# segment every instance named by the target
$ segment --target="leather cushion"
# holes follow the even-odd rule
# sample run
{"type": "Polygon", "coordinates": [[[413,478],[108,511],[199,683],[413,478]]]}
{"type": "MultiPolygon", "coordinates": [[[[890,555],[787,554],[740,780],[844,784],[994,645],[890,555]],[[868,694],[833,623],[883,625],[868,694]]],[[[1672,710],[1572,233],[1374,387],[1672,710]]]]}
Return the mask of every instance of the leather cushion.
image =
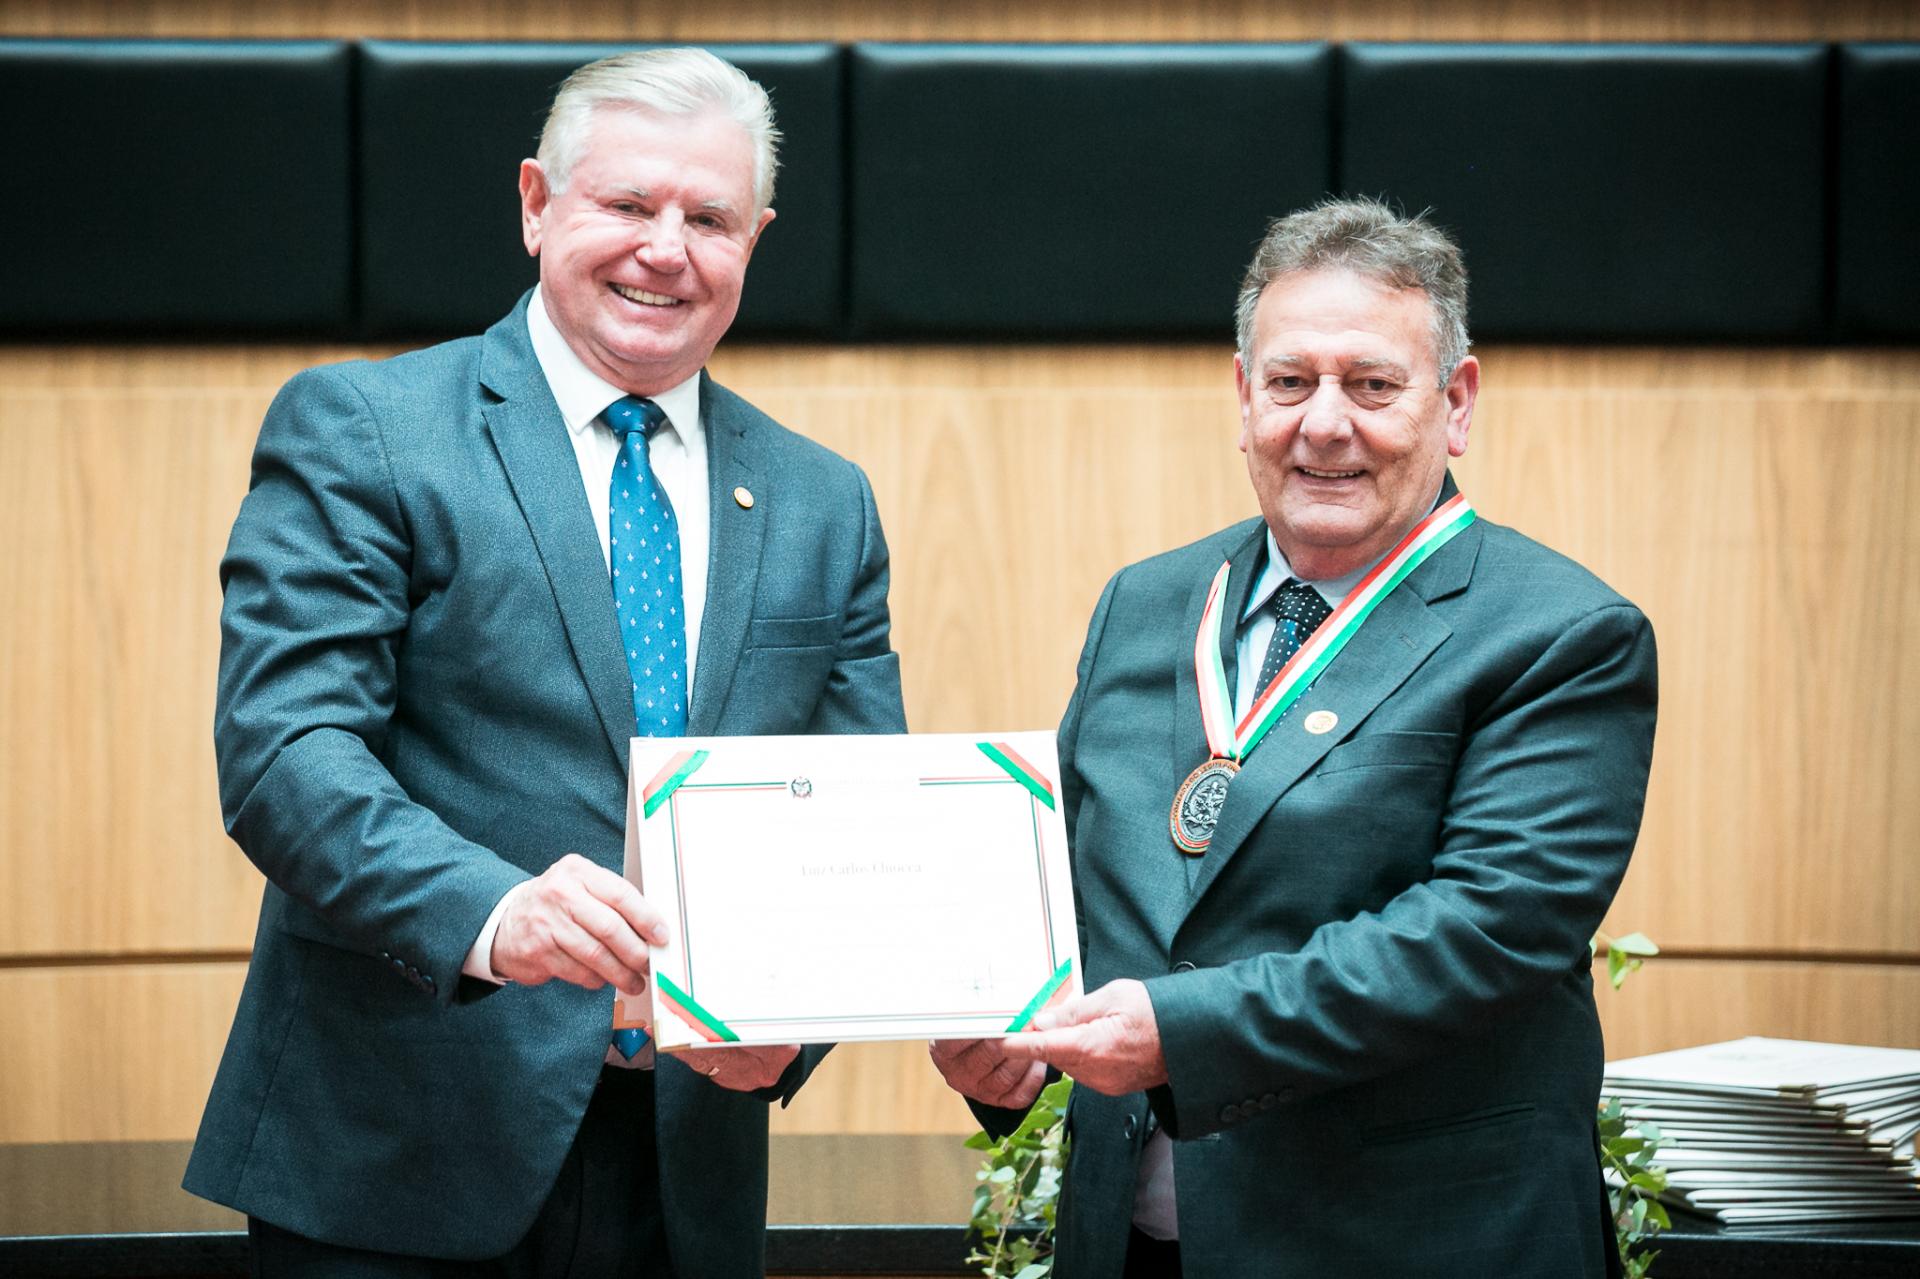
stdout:
{"type": "Polygon", "coordinates": [[[853,252],[850,305],[855,334],[874,337],[1230,336],[1238,280],[1268,218],[1323,195],[1329,181],[1331,49],[1323,45],[1104,45],[1060,46],[863,44],[852,50],[851,99],[853,252]]]}
{"type": "Polygon", "coordinates": [[[1388,195],[1413,211],[1429,207],[1463,242],[1473,283],[1470,321],[1476,337],[1529,339],[1816,340],[1825,334],[1825,45],[1356,45],[1345,49],[1341,178],[1347,190],[1388,195]]]}
{"type": "Polygon", "coordinates": [[[7,199],[1,202],[0,329],[16,336],[337,334],[350,323],[350,46],[332,41],[265,42],[0,40],[0,134],[14,169],[7,199]]]}
{"type": "Polygon", "coordinates": [[[1920,89],[1920,44],[1842,46],[1838,53],[1839,101],[1837,137],[1836,320],[1839,336],[1857,340],[1913,340],[1920,337],[1920,254],[1914,239],[1920,227],[1920,89]]]}

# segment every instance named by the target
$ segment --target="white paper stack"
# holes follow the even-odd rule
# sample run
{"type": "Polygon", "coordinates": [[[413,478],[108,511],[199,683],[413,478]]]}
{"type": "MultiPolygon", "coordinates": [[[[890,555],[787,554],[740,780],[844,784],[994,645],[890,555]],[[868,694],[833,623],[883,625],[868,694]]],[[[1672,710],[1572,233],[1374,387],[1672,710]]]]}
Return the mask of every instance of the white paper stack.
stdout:
{"type": "Polygon", "coordinates": [[[1613,1062],[1606,1067],[1602,1095],[1620,1098],[1631,1121],[1656,1124],[1663,1138],[1654,1162],[1668,1170],[1668,1201],[1738,1228],[1920,1217],[1920,1163],[1916,1163],[1916,1134],[1920,1134],[1920,1051],[1752,1037],[1613,1062]]]}

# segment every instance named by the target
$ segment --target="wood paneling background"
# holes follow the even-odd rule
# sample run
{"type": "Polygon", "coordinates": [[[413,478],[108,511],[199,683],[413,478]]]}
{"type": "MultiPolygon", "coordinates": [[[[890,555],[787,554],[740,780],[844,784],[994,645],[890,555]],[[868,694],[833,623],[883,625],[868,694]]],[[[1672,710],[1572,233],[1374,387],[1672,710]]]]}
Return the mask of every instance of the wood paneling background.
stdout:
{"type": "MultiPolygon", "coordinates": [[[[1662,711],[1646,828],[1609,926],[1648,931],[1671,952],[1601,1004],[1613,1056],[1753,1033],[1920,1045],[1920,612],[1920,351],[1493,348],[1470,453],[1455,472],[1484,513],[1577,557],[1647,609],[1661,642],[1662,711]]],[[[261,412],[281,381],[306,364],[384,351],[291,347],[0,347],[0,1063],[0,1142],[190,1136],[244,972],[260,880],[220,831],[209,742],[218,601],[216,570],[261,412]]],[[[1065,702],[1088,611],[1114,568],[1251,514],[1224,345],[1190,346],[724,348],[714,372],[786,422],[859,460],[872,475],[894,552],[894,623],[913,727],[923,731],[1051,726],[1065,702]]],[[[1512,39],[1753,40],[1920,38],[1920,9],[1876,0],[1676,6],[1654,0],[1424,4],[1362,0],[1328,16],[1252,1],[1117,0],[1104,6],[716,0],[695,7],[587,0],[565,5],[298,0],[278,4],[0,0],[0,35],[323,36],[503,39],[1512,39]]],[[[776,1127],[793,1132],[967,1131],[971,1121],[912,1044],[843,1047],[776,1127]]]]}
{"type": "Polygon", "coordinates": [[[1265,0],[1106,0],[1098,5],[1059,0],[1035,4],[1012,0],[706,0],[701,4],[651,3],[646,0],[198,0],[0,0],[0,29],[12,34],[286,38],[324,36],[436,39],[836,40],[1011,40],[1015,41],[1232,40],[1700,40],[1897,39],[1920,34],[1920,14],[1905,0],[1567,0],[1351,0],[1328,7],[1281,5],[1265,0]]]}
{"type": "MultiPolygon", "coordinates": [[[[1751,1031],[1920,1045],[1920,787],[1920,615],[1920,352],[1488,349],[1487,387],[1459,479],[1488,517],[1520,527],[1591,566],[1647,609],[1661,643],[1663,707],[1647,824],[1611,926],[1647,931],[1682,957],[1660,960],[1604,1006],[1616,1056],[1751,1031]]],[[[279,382],[303,365],[377,350],[152,348],[0,351],[0,546],[0,597],[12,600],[1,643],[0,839],[0,1140],[184,1135],[192,1130],[250,940],[260,880],[220,831],[208,739],[218,603],[215,571],[259,416],[279,382]]],[[[893,548],[895,629],[913,727],[925,731],[1050,726],[1064,704],[1091,602],[1113,568],[1251,514],[1225,348],[1079,346],[1047,348],[738,348],[716,356],[716,375],[870,470],[893,548]]],[[[960,1131],[967,1113],[938,1087],[917,1044],[844,1049],[780,1126],[789,1131],[960,1131]]]]}

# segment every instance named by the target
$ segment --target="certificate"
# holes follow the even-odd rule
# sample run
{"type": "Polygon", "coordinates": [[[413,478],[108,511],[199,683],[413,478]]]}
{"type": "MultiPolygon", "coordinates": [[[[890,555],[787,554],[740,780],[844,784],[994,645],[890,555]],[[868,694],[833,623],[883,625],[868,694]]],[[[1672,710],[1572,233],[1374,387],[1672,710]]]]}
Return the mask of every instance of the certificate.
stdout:
{"type": "Polygon", "coordinates": [[[1080,992],[1080,968],[1054,737],[1051,731],[989,734],[664,738],[632,740],[626,844],[626,873],[669,920],[669,943],[651,950],[651,978],[642,997],[616,996],[615,1026],[646,1026],[659,1049],[677,1051],[715,1046],[1002,1035],[1022,1028],[1038,1010],[1080,992]]]}

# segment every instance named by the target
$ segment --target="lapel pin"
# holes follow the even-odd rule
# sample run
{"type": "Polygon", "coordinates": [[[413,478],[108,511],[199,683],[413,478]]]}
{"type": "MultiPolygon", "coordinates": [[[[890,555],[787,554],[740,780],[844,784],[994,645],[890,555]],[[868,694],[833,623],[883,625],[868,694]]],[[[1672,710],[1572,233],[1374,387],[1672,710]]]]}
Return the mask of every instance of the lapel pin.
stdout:
{"type": "Polygon", "coordinates": [[[1323,735],[1333,730],[1338,725],[1338,717],[1334,712],[1326,710],[1317,710],[1306,716],[1303,726],[1308,733],[1316,735],[1323,735]]]}
{"type": "Polygon", "coordinates": [[[738,486],[733,491],[733,496],[739,508],[751,510],[755,503],[755,499],[752,493],[744,486],[738,486]]]}

